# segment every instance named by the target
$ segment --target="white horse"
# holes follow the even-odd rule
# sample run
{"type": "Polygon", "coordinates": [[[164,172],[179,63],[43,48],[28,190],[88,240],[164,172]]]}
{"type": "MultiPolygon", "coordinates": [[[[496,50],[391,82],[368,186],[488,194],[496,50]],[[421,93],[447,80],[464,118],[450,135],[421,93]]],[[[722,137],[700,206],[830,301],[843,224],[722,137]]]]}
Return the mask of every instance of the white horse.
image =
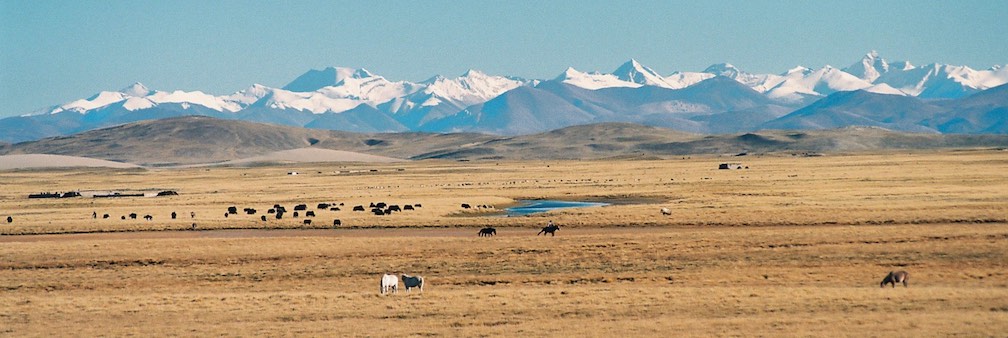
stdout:
{"type": "Polygon", "coordinates": [[[390,292],[397,293],[398,287],[398,279],[395,275],[389,274],[384,274],[381,279],[381,288],[380,293],[383,294],[390,292]]]}
{"type": "Polygon", "coordinates": [[[663,215],[671,215],[671,210],[667,208],[664,207],[660,210],[663,215]]]}
{"type": "Polygon", "coordinates": [[[414,287],[418,287],[421,293],[423,290],[423,286],[424,282],[423,277],[419,276],[411,276],[404,274],[401,275],[407,293],[414,287]]]}

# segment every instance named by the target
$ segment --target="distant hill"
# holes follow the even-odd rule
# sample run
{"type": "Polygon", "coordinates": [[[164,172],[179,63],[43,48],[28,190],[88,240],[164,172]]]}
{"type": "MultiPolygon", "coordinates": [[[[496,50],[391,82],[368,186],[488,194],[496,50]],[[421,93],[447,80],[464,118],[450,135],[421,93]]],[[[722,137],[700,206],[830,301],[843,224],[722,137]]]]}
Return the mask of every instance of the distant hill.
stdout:
{"type": "Polygon", "coordinates": [[[132,123],[73,135],[11,145],[0,146],[0,154],[51,154],[84,157],[153,166],[204,164],[256,158],[285,160],[283,151],[299,149],[297,161],[311,161],[314,155],[318,161],[331,161],[333,153],[315,152],[306,149],[325,149],[403,159],[491,160],[496,159],[595,159],[619,157],[655,157],[684,155],[789,152],[849,152],[890,149],[911,149],[983,147],[1008,147],[1008,135],[953,135],[894,132],[879,128],[851,127],[837,129],[805,131],[767,131],[739,134],[704,135],[627,123],[605,123],[574,126],[537,134],[511,137],[472,133],[357,133],[310,129],[195,116],[132,123]]]}

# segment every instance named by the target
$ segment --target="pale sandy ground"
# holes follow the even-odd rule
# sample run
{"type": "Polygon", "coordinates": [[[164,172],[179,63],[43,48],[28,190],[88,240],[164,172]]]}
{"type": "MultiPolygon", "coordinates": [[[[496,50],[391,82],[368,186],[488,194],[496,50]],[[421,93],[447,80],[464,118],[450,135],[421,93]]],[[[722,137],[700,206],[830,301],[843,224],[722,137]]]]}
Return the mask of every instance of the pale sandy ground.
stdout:
{"type": "Polygon", "coordinates": [[[301,148],[274,152],[259,156],[224,162],[223,165],[248,165],[262,163],[292,162],[297,163],[328,162],[353,162],[386,163],[402,161],[404,160],[394,158],[367,154],[347,151],[313,148],[301,148]]]}
{"type": "Polygon", "coordinates": [[[20,154],[16,155],[4,155],[0,156],[0,170],[26,169],[35,168],[85,167],[129,168],[137,168],[141,166],[129,163],[117,162],[81,157],[45,154],[20,154]]]}

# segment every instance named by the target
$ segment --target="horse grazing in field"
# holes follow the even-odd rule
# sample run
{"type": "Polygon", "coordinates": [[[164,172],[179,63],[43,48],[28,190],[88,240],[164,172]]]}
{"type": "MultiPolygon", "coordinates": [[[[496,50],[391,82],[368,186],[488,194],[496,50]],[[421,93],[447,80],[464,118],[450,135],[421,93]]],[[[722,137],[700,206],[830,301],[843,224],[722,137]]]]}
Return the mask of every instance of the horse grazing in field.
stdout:
{"type": "Polygon", "coordinates": [[[906,287],[908,287],[907,282],[909,274],[905,271],[891,271],[882,281],[879,287],[883,287],[887,284],[892,284],[893,289],[897,283],[902,283],[906,287]]]}
{"type": "Polygon", "coordinates": [[[398,287],[398,279],[395,275],[389,274],[384,274],[381,279],[380,290],[380,294],[384,294],[390,292],[397,293],[398,287]]]}
{"type": "Polygon", "coordinates": [[[478,232],[480,237],[492,236],[496,235],[496,231],[495,228],[491,227],[487,227],[482,229],[478,232]]]}
{"type": "Polygon", "coordinates": [[[558,225],[551,224],[541,229],[543,230],[541,230],[537,235],[542,235],[549,234],[553,236],[555,236],[555,232],[560,229],[558,225]]]}
{"type": "Polygon", "coordinates": [[[422,292],[424,283],[423,277],[419,276],[410,276],[402,273],[401,277],[407,293],[410,292],[410,289],[415,287],[419,288],[420,292],[422,292]]]}

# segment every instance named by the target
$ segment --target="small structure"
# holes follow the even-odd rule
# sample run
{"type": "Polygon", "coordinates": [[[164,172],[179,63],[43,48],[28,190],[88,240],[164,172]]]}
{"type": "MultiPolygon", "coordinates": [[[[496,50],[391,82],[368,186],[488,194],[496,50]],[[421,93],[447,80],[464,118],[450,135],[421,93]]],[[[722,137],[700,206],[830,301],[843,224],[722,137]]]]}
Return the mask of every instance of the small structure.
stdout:
{"type": "Polygon", "coordinates": [[[741,163],[721,163],[718,168],[719,169],[723,170],[734,169],[743,169],[743,167],[741,163]]]}

